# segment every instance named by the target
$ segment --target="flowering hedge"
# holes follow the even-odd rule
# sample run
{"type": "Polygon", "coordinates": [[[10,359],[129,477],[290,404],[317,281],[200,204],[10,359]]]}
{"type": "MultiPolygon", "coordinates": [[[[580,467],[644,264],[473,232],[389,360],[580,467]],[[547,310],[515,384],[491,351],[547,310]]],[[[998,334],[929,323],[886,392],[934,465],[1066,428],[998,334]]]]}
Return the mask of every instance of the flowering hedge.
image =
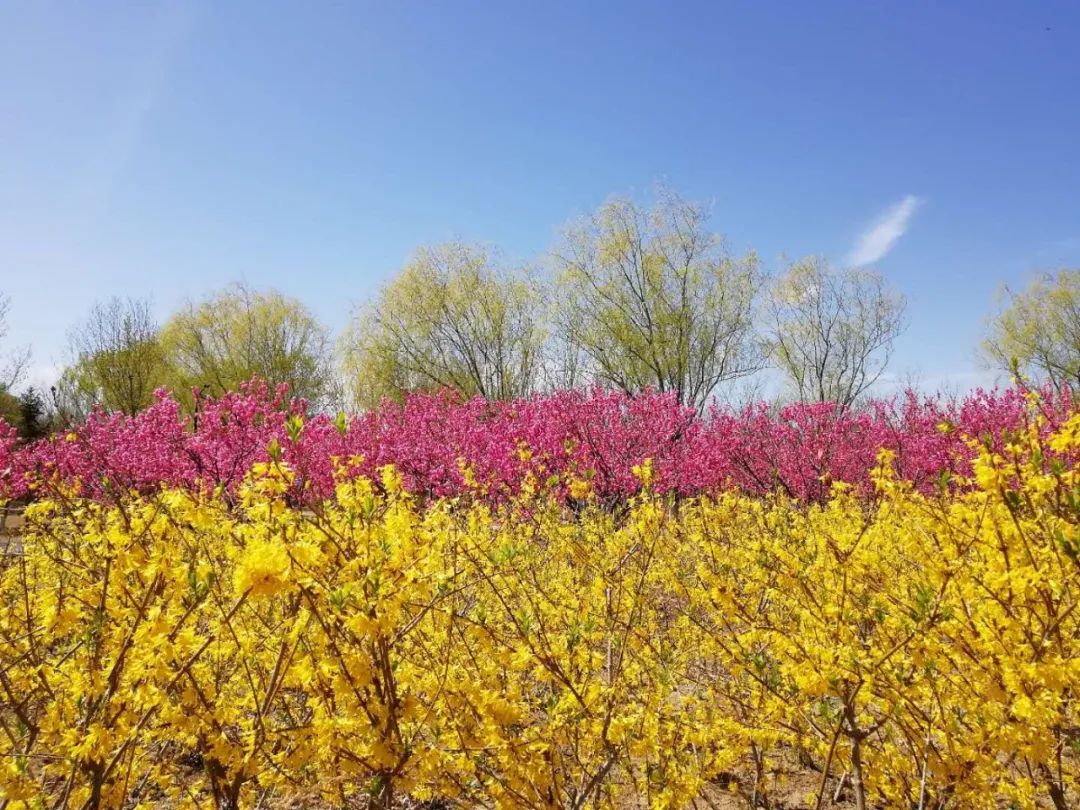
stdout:
{"type": "MultiPolygon", "coordinates": [[[[62,492],[28,507],[23,554],[0,557],[0,792],[8,807],[397,807],[410,806],[562,809],[709,806],[774,806],[784,766],[798,757],[815,776],[809,804],[843,793],[860,807],[957,808],[1076,806],[1080,795],[1080,512],[1080,415],[1050,434],[1038,417],[995,451],[983,447],[972,460],[972,476],[953,491],[923,496],[893,473],[889,451],[870,472],[871,500],[840,484],[823,503],[807,505],[780,493],[754,498],[738,491],[676,500],[655,494],[660,472],[647,462],[624,472],[645,487],[620,510],[609,509],[576,477],[567,482],[580,501],[573,510],[527,481],[510,501],[421,499],[407,493],[400,473],[341,477],[331,499],[294,504],[297,472],[285,463],[257,464],[230,492],[171,487],[102,501],[62,492]]],[[[604,396],[579,401],[609,414],[604,396]]]]}
{"type": "MultiPolygon", "coordinates": [[[[351,473],[371,477],[384,465],[393,464],[402,474],[406,490],[429,497],[447,497],[480,488],[497,501],[517,494],[527,480],[581,479],[602,499],[622,499],[639,489],[629,470],[647,458],[654,460],[657,491],[689,495],[733,489],[760,496],[778,489],[798,499],[822,500],[835,480],[866,488],[879,450],[892,451],[900,476],[925,492],[966,471],[973,453],[967,437],[1001,440],[1028,420],[1028,397],[1019,389],[976,392],[957,402],[909,394],[846,411],[827,404],[795,404],[774,410],[761,403],[739,410],[716,407],[701,417],[666,394],[647,393],[634,397],[605,391],[565,392],[506,403],[456,399],[448,395],[420,395],[356,416],[305,415],[305,404],[255,382],[242,391],[201,402],[197,418],[186,417],[175,400],[162,391],[153,406],[133,417],[97,412],[70,431],[22,448],[0,422],[0,493],[13,498],[27,497],[57,484],[77,485],[82,494],[102,499],[132,490],[145,493],[164,487],[234,490],[251,466],[274,456],[288,462],[298,474],[294,496],[304,500],[325,498],[333,492],[335,460],[348,460],[351,473]]],[[[1040,398],[1047,429],[1052,429],[1075,409],[1070,395],[1046,392],[1040,398]]]]}

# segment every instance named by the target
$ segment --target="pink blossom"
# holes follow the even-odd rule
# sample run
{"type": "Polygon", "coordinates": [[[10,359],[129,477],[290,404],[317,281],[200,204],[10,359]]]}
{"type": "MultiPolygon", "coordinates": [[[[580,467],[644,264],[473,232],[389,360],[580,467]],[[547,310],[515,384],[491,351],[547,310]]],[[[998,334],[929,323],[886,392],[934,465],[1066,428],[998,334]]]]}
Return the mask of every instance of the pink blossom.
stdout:
{"type": "MultiPolygon", "coordinates": [[[[956,402],[910,392],[857,409],[843,409],[829,403],[795,404],[774,408],[760,402],[738,410],[716,406],[701,417],[668,394],[647,392],[634,396],[608,391],[567,391],[508,402],[458,398],[451,393],[421,394],[354,416],[306,415],[306,404],[255,380],[232,394],[198,401],[197,416],[186,416],[171,395],[159,391],[152,406],[132,417],[95,411],[82,425],[35,443],[18,447],[13,430],[0,423],[0,494],[18,499],[60,482],[92,498],[106,499],[128,490],[148,491],[163,486],[218,488],[231,493],[253,464],[276,455],[296,470],[296,499],[331,497],[338,468],[372,477],[386,463],[398,467],[409,490],[423,497],[456,496],[471,491],[469,480],[477,482],[482,495],[497,500],[515,494],[529,477],[567,499],[569,478],[587,478],[598,497],[616,502],[639,490],[632,467],[652,458],[657,490],[685,495],[735,488],[757,496],[778,489],[800,499],[823,499],[833,482],[842,481],[866,490],[880,449],[892,450],[898,474],[928,493],[967,470],[972,454],[969,437],[1001,445],[1008,432],[1024,427],[1032,413],[1022,389],[976,391],[956,402]]],[[[1071,395],[1042,391],[1040,405],[1049,431],[1075,410],[1071,395]]]]}

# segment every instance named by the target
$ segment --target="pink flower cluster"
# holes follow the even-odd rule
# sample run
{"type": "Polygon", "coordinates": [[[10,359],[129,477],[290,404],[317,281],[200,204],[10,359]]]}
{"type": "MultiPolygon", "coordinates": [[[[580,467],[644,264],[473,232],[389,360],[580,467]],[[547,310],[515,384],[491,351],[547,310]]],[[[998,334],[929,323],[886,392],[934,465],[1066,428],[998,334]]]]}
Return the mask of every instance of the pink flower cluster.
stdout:
{"type": "MultiPolygon", "coordinates": [[[[84,495],[106,499],[131,488],[146,492],[162,485],[234,489],[254,463],[278,456],[297,471],[297,498],[322,498],[332,494],[335,473],[344,463],[352,474],[374,475],[381,465],[395,464],[410,490],[424,496],[454,496],[478,486],[492,499],[516,493],[528,478],[568,496],[568,481],[582,478],[600,498],[618,500],[640,489],[632,467],[652,458],[655,488],[684,495],[733,488],[757,495],[779,489],[801,499],[821,499],[835,480],[866,488],[880,448],[894,451],[898,474],[929,492],[952,474],[965,472],[972,454],[969,437],[998,442],[1031,419],[1031,407],[1022,390],[978,391],[957,402],[909,393],[856,410],[840,409],[830,404],[793,404],[775,410],[762,403],[739,410],[716,407],[701,417],[666,394],[568,391],[505,403],[458,399],[449,394],[420,395],[353,417],[320,414],[304,418],[305,404],[255,381],[238,392],[200,402],[197,417],[186,416],[172,396],[160,391],[154,405],[133,417],[98,412],[72,430],[19,448],[10,428],[0,423],[0,497],[27,497],[57,482],[77,486],[84,495]]],[[[1039,405],[1050,429],[1075,410],[1072,397],[1045,391],[1039,405]]]]}

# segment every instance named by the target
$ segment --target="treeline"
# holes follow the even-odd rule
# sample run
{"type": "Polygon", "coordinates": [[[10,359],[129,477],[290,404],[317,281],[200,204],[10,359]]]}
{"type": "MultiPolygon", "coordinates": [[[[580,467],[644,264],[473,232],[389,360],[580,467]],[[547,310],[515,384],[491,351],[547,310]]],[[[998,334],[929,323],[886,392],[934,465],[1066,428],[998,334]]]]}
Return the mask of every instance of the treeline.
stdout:
{"type": "MultiPolygon", "coordinates": [[[[776,273],[767,272],[753,252],[738,254],[708,228],[706,208],[663,189],[650,207],[618,197],[566,228],[543,268],[512,265],[487,246],[456,242],[423,248],[375,298],[356,309],[342,335],[335,338],[302,302],[275,291],[235,284],[182,307],[161,325],[147,300],[115,298],[95,304],[69,335],[68,364],[49,393],[27,388],[17,395],[29,358],[25,352],[12,354],[0,377],[0,415],[30,437],[84,417],[94,406],[130,415],[150,405],[155,389],[166,386],[190,408],[196,391],[216,397],[257,376],[273,385],[284,383],[315,410],[352,405],[368,408],[385,398],[399,400],[408,392],[451,388],[464,395],[505,401],[537,392],[596,386],[631,394],[647,389],[674,393],[680,403],[701,410],[710,397],[767,368],[777,369],[787,382],[791,399],[852,405],[883,375],[905,322],[905,297],[870,268],[836,268],[819,257],[802,258],[776,273]]],[[[1005,290],[1000,311],[990,319],[984,353],[994,367],[1047,381],[1057,389],[1080,382],[1080,270],[1039,277],[1019,295],[1005,290]]],[[[0,299],[0,339],[3,335],[7,299],[0,299]]]]}

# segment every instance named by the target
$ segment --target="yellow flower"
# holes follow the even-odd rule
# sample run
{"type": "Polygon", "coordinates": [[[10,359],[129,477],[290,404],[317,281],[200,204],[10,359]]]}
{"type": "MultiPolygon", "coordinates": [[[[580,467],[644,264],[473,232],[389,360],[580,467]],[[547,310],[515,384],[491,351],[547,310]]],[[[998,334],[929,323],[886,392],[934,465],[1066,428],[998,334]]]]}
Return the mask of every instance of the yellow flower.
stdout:
{"type": "Polygon", "coordinates": [[[234,575],[234,588],[238,594],[246,593],[256,597],[275,594],[289,587],[289,576],[291,561],[287,552],[281,544],[272,540],[257,539],[249,541],[240,559],[234,575]]]}
{"type": "Polygon", "coordinates": [[[578,478],[572,478],[569,483],[568,487],[571,497],[580,500],[586,498],[592,490],[590,482],[584,479],[578,478]]]}
{"type": "Polygon", "coordinates": [[[393,465],[386,465],[380,468],[380,477],[384,490],[389,494],[396,494],[402,492],[404,481],[402,476],[393,465]]]}
{"type": "Polygon", "coordinates": [[[638,465],[633,465],[631,471],[635,478],[639,480],[644,488],[648,489],[653,480],[653,460],[648,458],[638,465]]]}
{"type": "Polygon", "coordinates": [[[1004,483],[1004,477],[996,462],[996,458],[987,454],[982,454],[974,462],[974,472],[976,482],[983,491],[990,492],[1000,489],[1004,483]]]}
{"type": "Polygon", "coordinates": [[[1064,453],[1074,449],[1080,448],[1080,414],[1076,414],[1064,423],[1055,434],[1049,440],[1050,447],[1057,452],[1064,453]]]}
{"type": "MultiPolygon", "coordinates": [[[[769,799],[785,780],[782,764],[797,747],[823,763],[832,728],[876,729],[861,738],[867,806],[910,804],[913,784],[960,807],[1044,806],[1049,772],[1069,797],[1080,795],[1080,763],[1071,745],[1080,663],[1080,517],[1071,498],[1080,418],[1052,439],[1063,457],[1044,466],[1046,438],[1031,431],[1007,459],[984,450],[972,469],[980,487],[922,494],[894,473],[885,453],[873,475],[887,497],[836,483],[821,504],[731,492],[677,500],[651,493],[652,464],[634,468],[644,492],[614,510],[593,499],[568,505],[534,480],[508,504],[405,497],[399,473],[383,468],[380,482],[341,476],[334,497],[300,506],[281,496],[291,476],[283,464],[261,466],[239,493],[169,490],[105,505],[72,494],[28,507],[23,552],[0,569],[0,667],[6,691],[35,726],[6,715],[0,794],[21,802],[133,804],[130,785],[149,785],[166,805],[184,806],[215,788],[204,781],[214,772],[235,806],[255,806],[264,794],[298,806],[322,793],[330,804],[386,784],[401,799],[506,808],[569,806],[592,779],[603,807],[691,808],[709,784],[769,799]],[[729,777],[753,757],[765,770],[754,783],[729,777]],[[303,600],[265,598],[303,586],[303,600]],[[97,785],[97,762],[119,765],[97,785]]],[[[841,734],[833,754],[837,774],[851,766],[851,738],[841,734]]],[[[589,479],[564,479],[571,496],[589,499],[589,479]]]]}

